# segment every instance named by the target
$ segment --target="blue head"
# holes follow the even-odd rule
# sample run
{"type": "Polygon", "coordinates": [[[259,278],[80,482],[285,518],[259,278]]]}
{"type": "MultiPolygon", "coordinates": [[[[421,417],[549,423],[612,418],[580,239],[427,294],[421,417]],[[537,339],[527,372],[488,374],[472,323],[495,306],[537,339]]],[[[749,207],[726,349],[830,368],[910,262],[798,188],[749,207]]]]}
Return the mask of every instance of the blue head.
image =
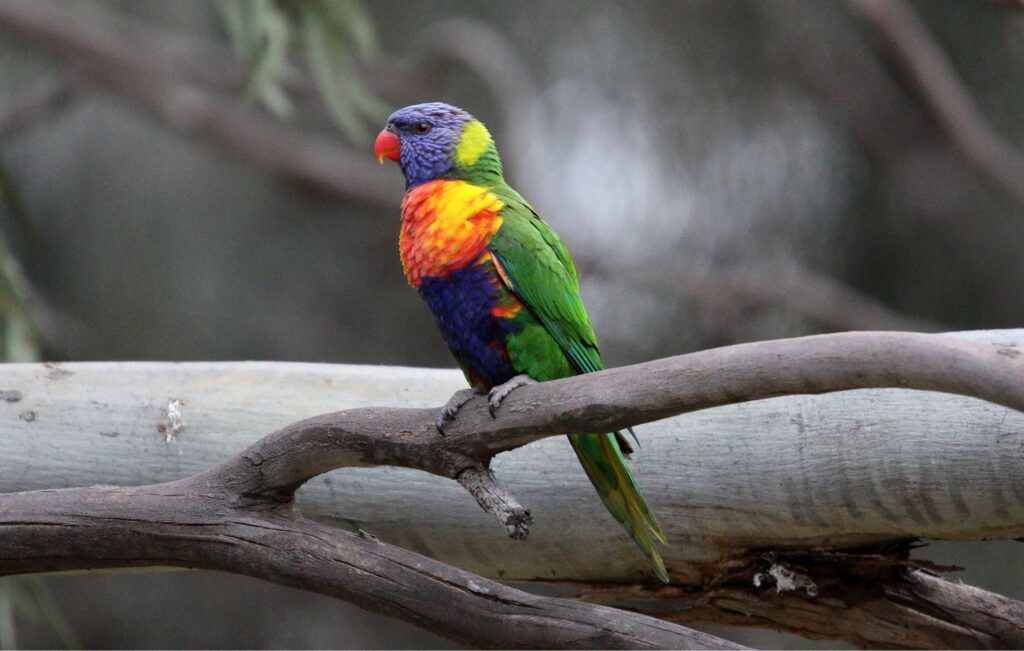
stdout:
{"type": "Polygon", "coordinates": [[[393,113],[388,119],[387,125],[377,138],[374,151],[380,161],[386,157],[399,163],[405,176],[407,189],[438,178],[466,178],[472,174],[496,173],[500,177],[501,169],[492,139],[483,124],[462,109],[438,101],[408,106],[393,113]]]}

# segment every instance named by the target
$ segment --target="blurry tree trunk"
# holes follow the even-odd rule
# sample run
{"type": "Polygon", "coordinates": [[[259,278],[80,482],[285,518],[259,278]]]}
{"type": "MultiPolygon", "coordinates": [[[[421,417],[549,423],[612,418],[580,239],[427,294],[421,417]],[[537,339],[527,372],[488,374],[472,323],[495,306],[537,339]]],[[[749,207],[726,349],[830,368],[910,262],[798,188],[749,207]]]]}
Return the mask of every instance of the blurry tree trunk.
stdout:
{"type": "MultiPolygon", "coordinates": [[[[496,458],[491,465],[499,480],[533,513],[534,525],[527,542],[510,540],[456,483],[414,469],[349,467],[312,480],[297,494],[301,513],[488,576],[515,580],[584,582],[590,585],[581,597],[653,603],[679,621],[744,622],[882,646],[1000,646],[1024,644],[1024,612],[1016,601],[921,574],[928,564],[907,560],[908,543],[917,539],[1010,539],[1024,536],[1024,491],[1019,491],[1024,415],[971,397],[897,389],[872,389],[774,398],[687,413],[636,428],[642,444],[632,467],[669,535],[664,554],[675,584],[671,588],[645,587],[646,563],[600,505],[561,437],[544,439],[496,458]],[[853,626],[836,624],[847,613],[853,626]],[[886,621],[895,607],[898,624],[886,621]]],[[[19,491],[97,484],[139,485],[180,479],[220,463],[273,428],[325,411],[366,407],[436,407],[464,383],[456,371],[278,363],[100,363],[5,366],[0,406],[0,491],[19,491]]],[[[661,380],[692,385],[699,398],[669,413],[783,393],[830,390],[798,353],[813,342],[844,340],[845,335],[734,347],[672,359],[697,360],[695,370],[657,374],[661,380]],[[735,392],[748,377],[779,375],[785,387],[757,386],[735,392]]],[[[992,331],[935,337],[911,335],[913,342],[975,340],[995,346],[970,345],[937,366],[935,378],[901,376],[907,357],[873,356],[843,386],[911,386],[968,392],[1015,405],[1023,331],[992,331]],[[990,351],[990,363],[1011,373],[985,389],[985,367],[970,360],[975,351],[990,351]]],[[[529,440],[527,425],[544,405],[530,400],[553,390],[525,388],[511,397],[496,421],[471,420],[473,432],[452,435],[456,441],[474,436],[506,450],[529,440]]],[[[563,392],[564,416],[613,427],[624,418],[606,407],[649,389],[634,379],[631,387],[612,393],[563,392]]],[[[845,369],[850,355],[820,358],[819,367],[845,369]]],[[[630,412],[636,422],[650,420],[656,406],[630,412]]],[[[629,378],[639,367],[625,367],[601,376],[629,378]]],[[[572,380],[581,387],[592,386],[598,375],[572,380]]],[[[659,360],[651,369],[672,369],[671,360],[659,360]]]]}

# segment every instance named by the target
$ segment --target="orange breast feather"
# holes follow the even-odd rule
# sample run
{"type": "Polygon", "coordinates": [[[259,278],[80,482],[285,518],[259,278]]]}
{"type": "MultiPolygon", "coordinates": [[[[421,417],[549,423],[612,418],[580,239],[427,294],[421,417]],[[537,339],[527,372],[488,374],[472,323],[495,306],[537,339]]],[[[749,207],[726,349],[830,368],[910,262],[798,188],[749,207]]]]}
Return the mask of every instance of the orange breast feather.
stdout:
{"type": "Polygon", "coordinates": [[[502,222],[499,212],[504,204],[485,187],[478,186],[459,180],[436,180],[417,186],[406,193],[402,206],[402,224],[399,244],[402,263],[409,283],[417,288],[426,276],[442,277],[453,271],[473,262],[479,257],[502,222]]]}

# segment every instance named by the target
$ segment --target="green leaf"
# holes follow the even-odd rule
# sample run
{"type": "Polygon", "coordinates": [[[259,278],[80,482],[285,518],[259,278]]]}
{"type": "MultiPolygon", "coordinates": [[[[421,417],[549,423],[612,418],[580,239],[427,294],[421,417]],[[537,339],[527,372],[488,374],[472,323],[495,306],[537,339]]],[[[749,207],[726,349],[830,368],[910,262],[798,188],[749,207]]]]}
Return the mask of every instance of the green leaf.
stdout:
{"type": "Polygon", "coordinates": [[[291,28],[289,20],[283,9],[273,0],[215,0],[215,5],[222,17],[236,54],[246,67],[246,96],[258,102],[279,118],[289,118],[293,113],[293,105],[283,87],[283,80],[288,72],[288,60],[291,28]]]}
{"type": "Polygon", "coordinates": [[[379,121],[387,114],[387,107],[370,92],[360,78],[356,59],[374,56],[377,50],[376,34],[370,17],[359,0],[214,0],[236,54],[246,67],[246,95],[280,118],[288,118],[295,110],[283,83],[291,73],[289,58],[296,30],[320,93],[334,122],[349,139],[360,140],[369,137],[363,119],[379,121]]]}
{"type": "Polygon", "coordinates": [[[363,57],[371,57],[375,55],[377,47],[375,30],[371,19],[357,0],[320,0],[322,12],[333,27],[343,32],[354,47],[355,55],[363,57]]]}
{"type": "Polygon", "coordinates": [[[354,79],[354,71],[350,69],[346,44],[330,28],[328,23],[319,12],[309,9],[301,14],[301,23],[302,33],[308,59],[319,88],[337,125],[351,140],[362,140],[369,136],[352,106],[342,79],[354,79]]]}
{"type": "Polygon", "coordinates": [[[293,114],[293,105],[283,87],[283,81],[288,72],[288,59],[291,30],[288,18],[283,11],[268,0],[264,0],[265,7],[260,15],[262,35],[250,68],[248,93],[256,98],[276,116],[287,118],[293,114]]]}

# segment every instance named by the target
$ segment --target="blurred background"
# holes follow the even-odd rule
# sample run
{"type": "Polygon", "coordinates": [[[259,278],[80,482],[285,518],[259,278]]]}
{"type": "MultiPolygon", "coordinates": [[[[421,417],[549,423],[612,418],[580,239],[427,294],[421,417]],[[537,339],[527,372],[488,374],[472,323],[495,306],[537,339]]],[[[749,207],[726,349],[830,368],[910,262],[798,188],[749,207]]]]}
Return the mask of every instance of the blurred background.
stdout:
{"type": "MultiPolygon", "coordinates": [[[[576,257],[586,301],[609,364],[617,365],[744,341],[857,329],[948,330],[1021,326],[1024,312],[1024,4],[1018,0],[733,0],[516,2],[299,0],[0,0],[0,340],[7,360],[271,360],[453,366],[425,306],[405,282],[397,255],[401,174],[372,158],[372,139],[392,109],[435,99],[463,106],[489,125],[503,156],[507,177],[562,236],[576,257]]],[[[218,573],[178,573],[0,579],[0,647],[433,647],[445,641],[318,596],[218,573]]],[[[967,567],[963,580],[1021,598],[1024,567],[1014,544],[930,545],[926,557],[967,567]]],[[[730,630],[723,634],[758,646],[821,647],[789,636],[730,630]]]]}

